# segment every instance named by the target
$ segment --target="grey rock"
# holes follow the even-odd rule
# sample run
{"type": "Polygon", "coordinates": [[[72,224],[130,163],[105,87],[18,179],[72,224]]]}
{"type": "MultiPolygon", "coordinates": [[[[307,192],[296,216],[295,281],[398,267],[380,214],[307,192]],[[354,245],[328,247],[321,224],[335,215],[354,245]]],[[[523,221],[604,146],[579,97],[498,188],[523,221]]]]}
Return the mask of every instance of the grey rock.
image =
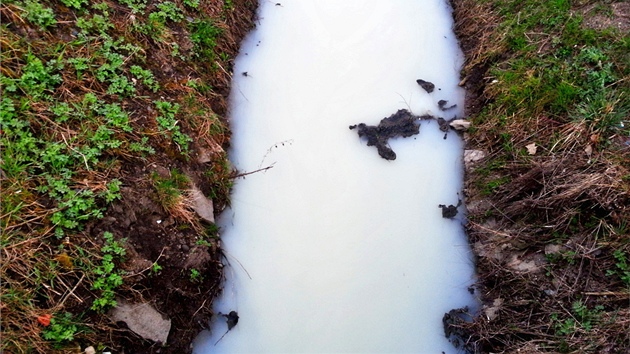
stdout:
{"type": "Polygon", "coordinates": [[[203,195],[203,193],[195,186],[193,186],[190,192],[191,200],[193,204],[193,208],[198,215],[203,219],[211,223],[215,223],[213,203],[212,200],[203,195]]]}
{"type": "Polygon", "coordinates": [[[143,338],[164,344],[166,343],[171,327],[171,320],[166,318],[148,303],[140,303],[132,304],[122,300],[117,300],[118,304],[110,313],[111,319],[116,322],[121,321],[126,323],[129,329],[143,338]]]}
{"type": "Polygon", "coordinates": [[[466,166],[468,166],[473,163],[485,158],[486,154],[483,151],[479,150],[465,150],[464,153],[464,162],[466,166]]]}

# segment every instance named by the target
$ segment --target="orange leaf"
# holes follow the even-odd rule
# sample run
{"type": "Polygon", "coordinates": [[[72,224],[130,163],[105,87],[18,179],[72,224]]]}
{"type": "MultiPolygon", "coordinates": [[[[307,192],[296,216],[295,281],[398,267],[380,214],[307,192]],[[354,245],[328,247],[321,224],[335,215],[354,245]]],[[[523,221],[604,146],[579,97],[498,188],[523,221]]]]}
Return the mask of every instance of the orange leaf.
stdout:
{"type": "Polygon", "coordinates": [[[46,314],[38,316],[37,320],[39,324],[46,327],[50,325],[50,321],[52,317],[52,315],[50,314],[46,314]]]}

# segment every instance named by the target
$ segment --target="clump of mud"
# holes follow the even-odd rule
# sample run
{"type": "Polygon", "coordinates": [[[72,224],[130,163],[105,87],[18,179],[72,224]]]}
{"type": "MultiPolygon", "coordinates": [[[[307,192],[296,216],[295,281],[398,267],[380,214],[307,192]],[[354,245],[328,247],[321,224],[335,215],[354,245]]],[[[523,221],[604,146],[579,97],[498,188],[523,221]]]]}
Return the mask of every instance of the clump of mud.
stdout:
{"type": "Polygon", "coordinates": [[[367,137],[367,146],[376,146],[379,154],[383,158],[387,160],[396,160],[396,154],[391,148],[388,143],[388,139],[400,136],[405,138],[419,133],[420,124],[416,122],[425,117],[416,116],[405,109],[400,109],[394,114],[381,120],[377,126],[371,126],[364,123],[350,126],[349,129],[357,129],[359,137],[367,137]]]}

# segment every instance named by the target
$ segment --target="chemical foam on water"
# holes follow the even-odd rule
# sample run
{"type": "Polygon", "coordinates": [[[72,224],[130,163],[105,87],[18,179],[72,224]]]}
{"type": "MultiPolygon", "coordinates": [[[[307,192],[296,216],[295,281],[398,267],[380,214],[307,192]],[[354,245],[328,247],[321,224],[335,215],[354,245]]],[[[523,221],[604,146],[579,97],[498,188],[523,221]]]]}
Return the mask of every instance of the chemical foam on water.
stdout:
{"type": "Polygon", "coordinates": [[[452,131],[445,140],[435,121],[422,121],[418,135],[388,141],[398,158],[390,162],[378,156],[376,147],[370,147],[348,126],[363,122],[371,126],[400,109],[410,109],[415,115],[431,114],[449,119],[462,114],[463,92],[457,85],[462,58],[452,30],[451,11],[444,0],[398,0],[394,1],[334,0],[261,0],[257,28],[245,39],[235,65],[230,117],[233,133],[231,159],[240,173],[273,167],[236,180],[231,207],[221,216],[222,242],[227,255],[224,295],[215,303],[215,312],[238,311],[239,323],[216,344],[227,329],[226,319],[220,316],[211,325],[212,332],[201,335],[195,343],[195,353],[332,353],[349,352],[426,353],[457,352],[443,335],[442,318],[445,312],[474,303],[466,288],[473,282],[473,266],[460,218],[444,219],[438,204],[457,204],[462,182],[462,140],[452,131]],[[415,82],[417,78],[435,83],[435,91],[429,94],[415,82]],[[443,99],[459,107],[443,112],[436,103],[443,99]]]}

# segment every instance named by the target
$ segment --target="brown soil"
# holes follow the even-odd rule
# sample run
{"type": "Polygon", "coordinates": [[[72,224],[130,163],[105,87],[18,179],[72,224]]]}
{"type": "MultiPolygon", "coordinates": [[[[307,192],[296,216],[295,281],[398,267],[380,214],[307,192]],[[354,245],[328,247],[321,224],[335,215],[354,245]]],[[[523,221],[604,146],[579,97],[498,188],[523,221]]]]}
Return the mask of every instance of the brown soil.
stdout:
{"type": "MultiPolygon", "coordinates": [[[[117,332],[114,338],[122,352],[135,353],[180,353],[188,351],[191,341],[207,323],[211,314],[211,301],[220,291],[219,287],[222,277],[220,258],[216,243],[212,243],[210,247],[196,244],[200,238],[197,231],[189,227],[182,228],[181,224],[149,197],[154,194],[153,188],[142,177],[137,177],[134,188],[124,188],[122,201],[112,206],[103,219],[93,225],[88,231],[97,234],[108,231],[126,238],[127,258],[123,267],[129,273],[125,281],[129,288],[120,295],[134,302],[149,302],[159,311],[172,321],[171,328],[166,347],[146,341],[129,331],[117,332]],[[195,282],[190,281],[190,272],[194,268],[201,273],[202,281],[195,282]],[[150,268],[155,261],[163,268],[156,274],[152,274],[150,268]]],[[[137,171],[136,176],[146,176],[147,172],[157,167],[141,168],[136,166],[137,171]]],[[[117,328],[126,329],[124,323],[119,323],[117,328]]]]}
{"type": "Polygon", "coordinates": [[[616,2],[610,4],[602,9],[602,5],[597,5],[595,4],[585,7],[581,12],[585,19],[585,26],[599,30],[610,28],[616,28],[621,31],[626,32],[630,31],[630,3],[626,2],[616,2]]]}
{"type": "MultiPolygon", "coordinates": [[[[212,184],[213,180],[207,177],[208,170],[222,174],[232,174],[215,157],[228,149],[229,136],[216,142],[216,137],[206,139],[201,135],[206,127],[188,127],[190,135],[200,134],[193,144],[191,159],[181,159],[170,145],[147,161],[130,160],[122,165],[120,173],[123,183],[122,200],[112,205],[102,219],[88,226],[86,233],[96,236],[107,230],[126,240],[127,256],[123,266],[128,275],[125,279],[125,290],[118,294],[133,302],[148,302],[172,322],[171,329],[166,345],[145,340],[128,329],[124,323],[113,324],[111,334],[115,352],[123,353],[185,353],[191,351],[191,344],[195,336],[208,326],[212,311],[212,300],[220,293],[223,276],[219,239],[209,239],[203,236],[200,229],[207,228],[210,224],[182,219],[162,207],[151,180],[152,174],[168,179],[172,170],[182,171],[206,196],[220,195],[213,199],[216,216],[227,206],[228,200],[222,193],[230,189],[212,184]],[[158,274],[152,274],[150,268],[155,261],[162,267],[158,274]],[[200,272],[200,278],[192,281],[190,276],[192,268],[200,272]]],[[[217,73],[215,69],[177,65],[165,49],[147,53],[148,62],[153,63],[154,72],[164,77],[159,81],[172,83],[172,97],[187,95],[186,88],[183,84],[189,79],[197,77],[208,81],[208,72],[217,73]]],[[[254,0],[233,1],[234,6],[233,17],[224,19],[226,34],[219,50],[234,57],[238,52],[241,40],[253,25],[257,5],[254,0]]],[[[212,112],[225,119],[229,89],[231,67],[226,67],[220,75],[211,74],[212,93],[204,97],[212,112]]],[[[190,50],[192,46],[187,36],[176,37],[182,51],[190,50]]],[[[145,117],[155,114],[142,107],[136,107],[139,112],[146,111],[145,117]]],[[[95,321],[108,321],[94,317],[95,321]]],[[[211,237],[219,237],[215,231],[211,237]]]]}

